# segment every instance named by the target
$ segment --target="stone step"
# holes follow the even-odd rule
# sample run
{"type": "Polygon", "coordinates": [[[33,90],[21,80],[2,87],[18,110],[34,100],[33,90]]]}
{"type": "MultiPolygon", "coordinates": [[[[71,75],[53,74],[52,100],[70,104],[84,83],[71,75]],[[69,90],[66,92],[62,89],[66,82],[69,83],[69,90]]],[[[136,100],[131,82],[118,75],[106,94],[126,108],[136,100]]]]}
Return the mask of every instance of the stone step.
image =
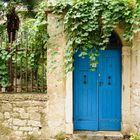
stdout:
{"type": "Polygon", "coordinates": [[[105,131],[94,132],[86,131],[87,132],[83,131],[84,132],[80,131],[78,131],[74,133],[73,136],[73,140],[124,140],[123,137],[123,135],[119,132],[105,131]]]}

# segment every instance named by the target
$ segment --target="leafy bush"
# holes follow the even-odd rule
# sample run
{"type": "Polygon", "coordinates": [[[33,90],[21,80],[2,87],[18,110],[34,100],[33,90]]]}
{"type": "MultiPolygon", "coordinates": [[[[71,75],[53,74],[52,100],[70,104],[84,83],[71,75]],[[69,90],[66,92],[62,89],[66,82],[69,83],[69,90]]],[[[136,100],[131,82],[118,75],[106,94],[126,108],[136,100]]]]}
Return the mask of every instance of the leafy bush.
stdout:
{"type": "Polygon", "coordinates": [[[131,140],[140,140],[140,133],[136,134],[133,134],[130,139],[131,140]]]}
{"type": "MultiPolygon", "coordinates": [[[[27,68],[30,74],[32,70],[34,74],[35,81],[37,76],[36,76],[38,73],[38,84],[46,84],[44,81],[46,81],[46,78],[45,73],[42,82],[42,67],[44,67],[44,73],[46,72],[46,54],[47,56],[46,50],[47,50],[46,46],[45,46],[47,42],[49,37],[47,33],[47,19],[45,11],[46,6],[45,2],[42,2],[38,5],[36,15],[34,18],[28,18],[26,17],[21,23],[20,29],[17,35],[17,39],[14,42],[10,43],[8,42],[6,26],[6,20],[5,23],[0,23],[0,74],[0,87],[6,87],[10,86],[10,82],[11,82],[15,79],[10,79],[9,66],[9,62],[11,62],[13,67],[16,66],[17,79],[18,77],[19,79],[21,75],[20,73],[22,72],[22,78],[24,78],[26,74],[26,72],[27,68]],[[23,51],[18,51],[16,54],[16,49],[21,49],[19,48],[23,48],[23,51]],[[30,51],[29,50],[27,54],[27,46],[30,51]],[[28,67],[26,61],[28,58],[28,67]],[[22,69],[21,71],[21,60],[22,62],[22,69]],[[10,52],[9,50],[10,47],[10,52]]],[[[7,10],[5,8],[4,10],[4,14],[2,15],[6,15],[7,10]]],[[[15,5],[18,3],[14,3],[15,5]]],[[[1,8],[0,11],[1,13],[1,8]]]]}

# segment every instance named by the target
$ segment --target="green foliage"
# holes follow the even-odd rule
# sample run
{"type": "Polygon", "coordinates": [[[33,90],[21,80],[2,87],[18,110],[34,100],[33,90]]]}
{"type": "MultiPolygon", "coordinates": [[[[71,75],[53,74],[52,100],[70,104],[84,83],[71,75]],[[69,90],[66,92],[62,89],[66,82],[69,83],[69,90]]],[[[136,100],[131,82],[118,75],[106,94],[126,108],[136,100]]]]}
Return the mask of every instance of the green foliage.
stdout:
{"type": "Polygon", "coordinates": [[[5,48],[7,44],[3,42],[2,46],[0,47],[3,47],[3,48],[1,48],[0,55],[0,84],[2,87],[6,87],[10,85],[9,77],[8,72],[8,68],[7,63],[9,59],[11,56],[12,55],[5,50],[4,49],[4,46],[5,48]]]}
{"type": "Polygon", "coordinates": [[[6,15],[4,14],[10,12],[10,11],[14,6],[16,9],[16,6],[18,10],[19,9],[22,7],[23,7],[25,11],[18,11],[18,13],[23,14],[27,17],[30,17],[28,16],[33,17],[35,14],[34,9],[37,8],[40,3],[44,1],[45,0],[6,0],[8,1],[4,0],[0,0],[0,19],[4,16],[1,16],[3,12],[3,15],[6,15]],[[25,6],[26,8],[28,10],[25,10],[25,6]]]}
{"type": "MultiPolygon", "coordinates": [[[[31,70],[39,74],[39,77],[42,77],[42,67],[42,63],[44,63],[44,68],[46,68],[46,60],[42,60],[46,57],[46,44],[48,40],[49,37],[47,33],[47,18],[45,12],[46,4],[43,2],[38,5],[38,7],[37,12],[35,17],[33,18],[26,18],[21,24],[20,30],[19,31],[17,35],[17,40],[12,43],[8,43],[8,41],[6,33],[7,33],[5,24],[0,24],[0,72],[0,86],[4,87],[8,87],[10,82],[9,81],[9,74],[8,62],[12,60],[9,59],[12,59],[13,66],[16,66],[17,70],[17,78],[20,78],[21,66],[21,60],[22,62],[22,73],[24,77],[25,75],[27,67],[27,63],[26,60],[28,57],[28,72],[32,73],[31,72],[31,70]],[[15,53],[16,49],[21,49],[19,48],[23,48],[23,51],[18,51],[17,54],[15,53]],[[42,56],[42,48],[44,51],[44,58],[42,56]],[[5,49],[9,49],[13,50],[9,53],[10,52],[5,49]],[[32,51],[28,51],[28,54],[26,48],[30,49],[32,51]]],[[[40,84],[41,82],[42,78],[38,79],[40,84]]],[[[44,73],[44,81],[46,81],[46,78],[44,73]]]]}
{"type": "Polygon", "coordinates": [[[137,134],[133,134],[130,138],[130,140],[140,140],[140,134],[139,133],[137,134]]]}
{"type": "Polygon", "coordinates": [[[6,25],[2,24],[0,24],[0,35],[4,34],[4,33],[6,29],[6,25]]]}
{"type": "Polygon", "coordinates": [[[56,139],[59,140],[65,140],[66,138],[66,134],[64,132],[60,132],[56,135],[56,139]]]}
{"type": "MultiPolygon", "coordinates": [[[[35,7],[37,6],[35,5],[37,5],[44,0],[8,0],[6,1],[5,2],[6,2],[11,5],[15,5],[20,4],[26,5],[29,9],[31,9],[35,7]]],[[[3,6],[4,5],[4,1],[5,0],[0,0],[0,9],[2,5],[3,6]]]]}
{"type": "MultiPolygon", "coordinates": [[[[39,5],[38,10],[38,11],[35,17],[36,18],[30,18],[25,20],[22,24],[20,31],[26,33],[25,35],[25,39],[22,41],[22,47],[26,48],[27,44],[27,36],[28,38],[28,48],[33,49],[32,53],[28,53],[28,64],[30,67],[29,69],[33,68],[36,71],[41,75],[42,73],[42,63],[44,63],[44,68],[46,68],[46,63],[42,62],[42,49],[44,49],[44,58],[46,58],[46,45],[49,37],[47,33],[47,19],[45,12],[46,4],[43,2],[39,5]]],[[[20,42],[21,43],[20,39],[18,40],[19,44],[15,44],[18,46],[20,46],[21,45],[20,42]]],[[[26,57],[24,53],[23,56],[26,60],[26,57]]],[[[22,63],[26,63],[25,61],[22,63]]],[[[43,78],[46,79],[46,77],[43,78]]],[[[21,54],[20,56],[22,56],[21,54]]],[[[44,61],[46,61],[45,59],[44,61]]]]}
{"type": "Polygon", "coordinates": [[[91,65],[92,70],[95,70],[98,63],[97,58],[99,55],[99,50],[104,50],[107,46],[109,42],[109,39],[112,33],[112,32],[118,24],[122,25],[124,29],[124,39],[131,42],[134,33],[140,31],[140,9],[138,4],[133,0],[75,0],[71,2],[67,2],[64,0],[56,3],[52,8],[53,9],[55,14],[60,15],[64,18],[64,21],[65,29],[68,35],[68,37],[65,54],[66,62],[65,60],[66,68],[66,72],[70,71],[72,70],[73,56],[79,49],[81,52],[80,56],[83,57],[87,55],[89,55],[89,57],[91,61],[90,65],[91,65]]]}
{"type": "Polygon", "coordinates": [[[42,2],[39,6],[39,8],[36,16],[34,17],[36,18],[30,18],[25,20],[22,24],[21,28],[21,32],[26,32],[28,37],[28,42],[29,42],[28,46],[31,47],[40,49],[40,48],[44,47],[44,46],[47,42],[48,38],[47,29],[47,21],[44,7],[46,6],[44,2],[42,2]]]}

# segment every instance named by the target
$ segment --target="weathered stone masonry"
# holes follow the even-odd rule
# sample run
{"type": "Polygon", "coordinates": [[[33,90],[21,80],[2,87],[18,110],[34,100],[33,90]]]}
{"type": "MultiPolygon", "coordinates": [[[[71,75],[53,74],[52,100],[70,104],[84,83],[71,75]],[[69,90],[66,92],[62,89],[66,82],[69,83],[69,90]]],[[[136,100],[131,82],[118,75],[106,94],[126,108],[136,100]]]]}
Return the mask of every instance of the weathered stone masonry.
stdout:
{"type": "Polygon", "coordinates": [[[132,132],[140,132],[140,33],[136,33],[138,34],[135,34],[133,41],[132,55],[131,62],[131,126],[132,132]]]}
{"type": "MultiPolygon", "coordinates": [[[[8,129],[9,127],[11,130],[11,132],[9,134],[9,138],[12,139],[12,138],[16,140],[19,139],[26,138],[27,135],[35,135],[36,137],[41,136],[42,140],[46,140],[42,137],[46,137],[44,133],[47,126],[47,118],[46,114],[47,108],[48,99],[46,95],[15,95],[17,94],[12,95],[8,94],[9,95],[0,95],[0,124],[6,128],[8,129]]],[[[0,129],[0,135],[2,135],[3,131],[2,133],[0,129]]],[[[2,139],[5,140],[5,139],[6,138],[2,139]]],[[[1,140],[1,136],[0,138],[1,140]]]]}

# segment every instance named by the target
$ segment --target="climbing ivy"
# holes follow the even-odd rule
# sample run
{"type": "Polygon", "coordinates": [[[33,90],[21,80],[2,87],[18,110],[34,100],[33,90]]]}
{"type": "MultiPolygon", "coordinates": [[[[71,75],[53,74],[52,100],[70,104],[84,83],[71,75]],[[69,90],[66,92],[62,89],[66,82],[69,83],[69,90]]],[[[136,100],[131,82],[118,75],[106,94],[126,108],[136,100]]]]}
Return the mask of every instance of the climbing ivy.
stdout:
{"type": "Polygon", "coordinates": [[[109,43],[109,39],[113,31],[118,24],[119,24],[123,27],[124,31],[123,35],[125,39],[131,42],[132,38],[133,38],[133,34],[140,31],[140,8],[138,3],[134,0],[80,0],[68,1],[62,0],[50,6],[55,14],[64,19],[64,26],[68,36],[67,39],[67,44],[65,48],[65,58],[66,72],[71,71],[73,68],[72,64],[73,62],[73,56],[76,52],[80,50],[80,57],[84,57],[88,55],[90,59],[90,65],[93,71],[94,70],[95,70],[98,63],[97,57],[99,56],[99,50],[104,50],[107,46],[109,43]]]}

